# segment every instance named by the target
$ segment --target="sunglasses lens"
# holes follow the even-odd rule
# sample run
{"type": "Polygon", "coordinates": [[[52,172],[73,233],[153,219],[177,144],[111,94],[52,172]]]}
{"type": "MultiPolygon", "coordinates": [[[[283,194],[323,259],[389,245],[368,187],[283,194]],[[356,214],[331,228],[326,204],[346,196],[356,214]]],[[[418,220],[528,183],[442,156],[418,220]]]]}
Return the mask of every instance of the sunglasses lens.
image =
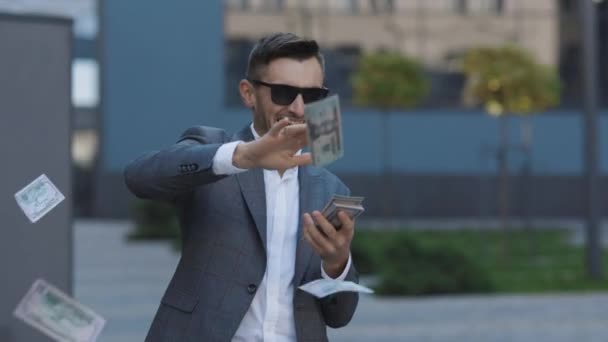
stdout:
{"type": "Polygon", "coordinates": [[[271,98],[274,103],[278,105],[289,105],[294,101],[298,94],[298,88],[293,87],[285,85],[271,85],[271,98]]]}
{"type": "Polygon", "coordinates": [[[306,88],[302,89],[295,87],[287,85],[277,84],[264,84],[271,88],[271,98],[274,103],[278,105],[286,106],[291,104],[295,100],[299,93],[302,93],[303,103],[308,103],[317,101],[327,97],[329,90],[325,88],[306,88]]]}
{"type": "Polygon", "coordinates": [[[304,89],[302,93],[304,103],[309,103],[317,101],[327,97],[328,93],[328,89],[322,88],[307,88],[309,89],[304,89]]]}

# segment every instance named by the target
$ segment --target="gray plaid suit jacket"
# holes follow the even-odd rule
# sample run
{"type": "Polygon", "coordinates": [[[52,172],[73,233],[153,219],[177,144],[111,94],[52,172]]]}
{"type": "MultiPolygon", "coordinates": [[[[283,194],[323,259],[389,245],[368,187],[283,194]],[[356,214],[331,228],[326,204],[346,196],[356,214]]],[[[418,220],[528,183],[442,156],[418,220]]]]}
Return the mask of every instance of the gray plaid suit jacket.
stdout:
{"type": "MultiPolygon", "coordinates": [[[[221,129],[200,126],[188,129],[176,144],[164,150],[143,155],[129,164],[125,169],[124,175],[127,186],[137,197],[173,203],[177,209],[182,233],[182,254],[176,270],[162,299],[146,339],[147,342],[190,341],[230,341],[249,307],[265,272],[266,264],[266,209],[263,170],[253,169],[232,176],[218,176],[213,173],[212,160],[217,150],[223,143],[236,140],[251,141],[253,136],[248,126],[231,138],[221,129]]],[[[297,341],[327,341],[326,327],[344,327],[354,314],[358,301],[357,293],[341,293],[318,299],[298,289],[300,285],[321,277],[320,258],[302,238],[302,225],[300,220],[295,265],[293,302],[297,341]]],[[[335,176],[324,169],[308,166],[299,168],[300,214],[321,209],[333,194],[349,194],[347,187],[335,176]]],[[[358,282],[358,275],[353,265],[345,279],[358,282]]]]}

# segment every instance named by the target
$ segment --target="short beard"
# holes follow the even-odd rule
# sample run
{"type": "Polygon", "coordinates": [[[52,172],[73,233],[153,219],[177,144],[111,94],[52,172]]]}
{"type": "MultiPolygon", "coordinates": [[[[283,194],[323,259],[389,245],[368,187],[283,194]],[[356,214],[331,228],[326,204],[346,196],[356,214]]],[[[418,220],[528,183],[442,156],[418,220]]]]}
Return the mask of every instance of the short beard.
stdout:
{"type": "Polygon", "coordinates": [[[262,136],[267,133],[270,128],[267,123],[266,118],[263,113],[258,113],[254,107],[253,112],[253,124],[254,128],[259,135],[262,136]]]}

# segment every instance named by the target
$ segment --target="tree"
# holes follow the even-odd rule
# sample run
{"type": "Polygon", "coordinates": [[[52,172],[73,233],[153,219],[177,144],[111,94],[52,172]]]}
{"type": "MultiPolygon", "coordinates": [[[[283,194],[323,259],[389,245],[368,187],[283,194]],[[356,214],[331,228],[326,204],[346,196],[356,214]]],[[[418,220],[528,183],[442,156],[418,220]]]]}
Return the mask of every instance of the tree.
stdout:
{"type": "MultiPolygon", "coordinates": [[[[509,209],[508,152],[509,146],[507,117],[511,114],[528,116],[535,113],[539,113],[558,104],[561,87],[561,83],[558,75],[554,69],[538,63],[527,53],[521,49],[509,46],[494,48],[485,47],[472,49],[465,54],[463,62],[463,70],[466,76],[465,88],[463,92],[464,102],[470,105],[483,105],[487,113],[500,118],[500,147],[497,155],[499,166],[499,202],[502,225],[506,233],[508,222],[509,209]]],[[[522,146],[529,155],[530,146],[530,134],[523,133],[522,146]]],[[[524,132],[531,132],[529,121],[525,120],[522,127],[524,132]]],[[[504,253],[508,251],[507,235],[505,233],[504,253]]]]}
{"type": "Polygon", "coordinates": [[[429,90],[429,85],[422,66],[414,60],[395,52],[378,52],[363,56],[360,60],[357,70],[353,74],[352,79],[354,103],[358,105],[376,107],[380,109],[383,117],[383,129],[382,162],[385,177],[384,188],[384,193],[387,198],[387,212],[391,215],[392,197],[390,191],[390,184],[386,180],[390,174],[390,148],[389,111],[395,109],[411,108],[415,106],[425,98],[429,90]]]}

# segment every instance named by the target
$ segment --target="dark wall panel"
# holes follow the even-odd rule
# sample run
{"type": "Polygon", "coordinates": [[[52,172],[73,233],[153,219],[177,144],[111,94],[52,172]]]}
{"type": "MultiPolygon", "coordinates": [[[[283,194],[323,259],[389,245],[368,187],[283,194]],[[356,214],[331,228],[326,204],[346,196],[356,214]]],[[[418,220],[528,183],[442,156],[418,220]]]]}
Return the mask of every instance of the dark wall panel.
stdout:
{"type": "Polygon", "coordinates": [[[2,275],[0,297],[0,341],[49,341],[44,336],[13,317],[13,310],[36,278],[43,278],[70,294],[72,285],[72,240],[71,175],[70,171],[71,63],[72,21],[49,18],[0,15],[0,174],[0,213],[2,237],[0,241],[0,271],[2,275]],[[67,198],[58,206],[35,224],[30,223],[15,201],[14,194],[44,172],[67,198]]]}

